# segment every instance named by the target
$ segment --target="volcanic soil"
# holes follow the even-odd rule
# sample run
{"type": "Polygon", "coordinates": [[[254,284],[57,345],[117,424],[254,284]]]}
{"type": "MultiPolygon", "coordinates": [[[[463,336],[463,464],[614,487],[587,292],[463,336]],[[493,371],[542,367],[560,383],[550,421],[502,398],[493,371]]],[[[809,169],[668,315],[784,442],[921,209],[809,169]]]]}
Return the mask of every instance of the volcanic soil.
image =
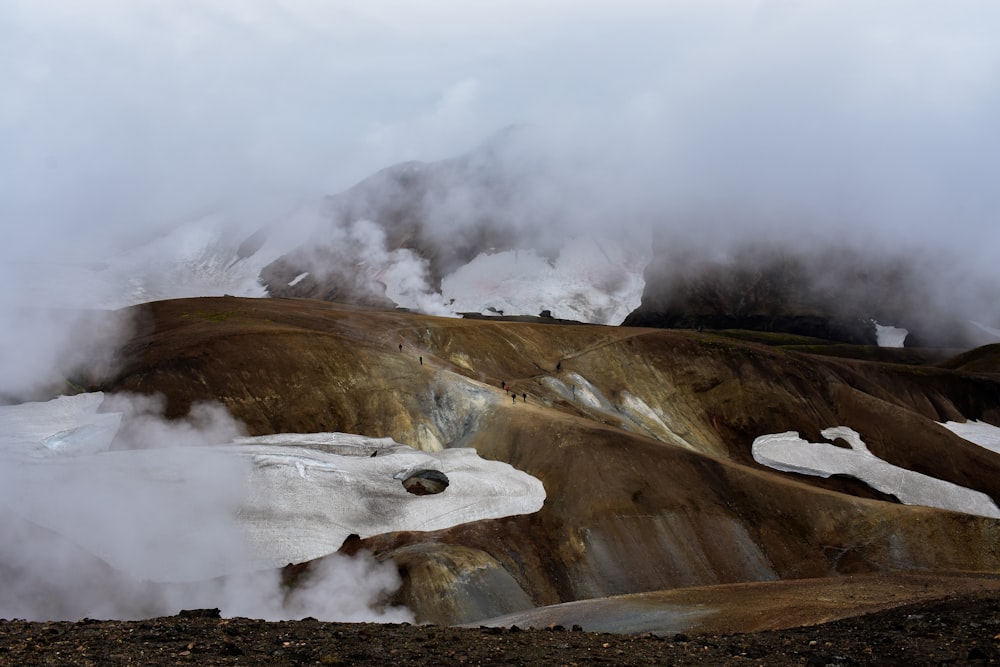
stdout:
{"type": "Polygon", "coordinates": [[[297,299],[251,300],[220,298],[158,302],[130,310],[136,330],[121,348],[114,376],[74,378],[90,389],[164,394],[167,416],[182,416],[196,401],[218,400],[254,434],[333,431],[388,437],[423,448],[475,447],[482,456],[510,463],[545,482],[547,502],[537,514],[471,523],[432,533],[405,532],[367,537],[361,545],[399,568],[404,584],[391,603],[408,605],[422,625],[361,625],[304,621],[273,623],[194,612],[153,620],[64,623],[0,622],[0,665],[63,664],[679,664],[989,664],[1000,660],[1000,552],[994,519],[904,504],[846,478],[807,478],[762,468],[750,456],[750,444],[758,434],[796,430],[812,440],[828,425],[847,425],[864,434],[873,453],[886,461],[1000,498],[997,456],[940,428],[937,421],[975,419],[1000,423],[1000,386],[990,352],[939,364],[853,358],[795,339],[764,342],[705,332],[440,319],[297,299]],[[695,612],[681,629],[635,627],[641,607],[695,612]],[[600,599],[602,618],[632,621],[631,634],[602,634],[575,613],[600,599]],[[542,622],[507,618],[514,613],[553,613],[542,622]],[[805,580],[849,583],[820,590],[805,580]],[[512,384],[521,395],[515,403],[503,388],[512,384]]]}
{"type": "Polygon", "coordinates": [[[522,630],[514,627],[468,629],[427,625],[326,623],[313,620],[268,622],[242,618],[218,619],[217,610],[191,610],[172,617],[127,622],[84,620],[76,623],[0,622],[0,665],[360,665],[612,665],[983,665],[1000,663],[1000,594],[979,592],[915,604],[820,625],[749,634],[672,636],[601,634],[556,627],[545,630],[522,630]]]}

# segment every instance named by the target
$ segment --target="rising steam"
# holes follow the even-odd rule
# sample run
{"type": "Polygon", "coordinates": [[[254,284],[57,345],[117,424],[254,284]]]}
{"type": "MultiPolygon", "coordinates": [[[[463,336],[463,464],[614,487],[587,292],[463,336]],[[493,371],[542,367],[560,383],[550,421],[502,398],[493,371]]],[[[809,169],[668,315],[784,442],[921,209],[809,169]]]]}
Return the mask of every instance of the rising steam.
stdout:
{"type": "Polygon", "coordinates": [[[134,395],[109,396],[105,406],[122,412],[89,412],[101,395],[90,394],[62,400],[57,405],[29,404],[0,408],[5,434],[0,440],[0,569],[7,583],[0,592],[0,618],[52,619],[107,618],[137,618],[173,614],[185,608],[217,607],[227,616],[237,615],[274,620],[310,616],[324,620],[390,621],[413,620],[408,611],[384,606],[386,596],[400,585],[394,565],[378,563],[363,552],[352,557],[333,555],[319,561],[293,588],[286,585],[279,570],[254,571],[254,555],[236,518],[246,493],[247,461],[210,445],[230,441],[244,430],[220,405],[198,404],[185,419],[164,421],[158,400],[134,395]]]}

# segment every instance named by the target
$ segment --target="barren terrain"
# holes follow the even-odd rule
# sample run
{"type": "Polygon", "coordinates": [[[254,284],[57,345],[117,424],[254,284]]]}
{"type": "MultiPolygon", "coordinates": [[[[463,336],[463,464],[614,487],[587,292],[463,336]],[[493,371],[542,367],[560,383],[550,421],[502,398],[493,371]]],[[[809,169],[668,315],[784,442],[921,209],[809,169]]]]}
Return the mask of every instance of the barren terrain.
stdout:
{"type": "Polygon", "coordinates": [[[312,620],[271,623],[240,618],[219,619],[209,610],[185,612],[179,616],[129,622],[29,623],[17,621],[0,622],[0,665],[18,667],[25,665],[386,665],[708,665],[983,665],[1000,663],[1000,597],[995,592],[952,596],[820,625],[750,634],[675,634],[671,636],[604,634],[559,627],[527,632],[516,627],[467,629],[432,626],[323,623],[312,620]]]}
{"type": "MultiPolygon", "coordinates": [[[[773,664],[778,653],[795,665],[825,654],[831,664],[876,663],[937,650],[943,661],[993,656],[991,623],[1000,568],[997,521],[971,514],[905,504],[846,475],[822,478],[775,471],[753,461],[750,444],[759,434],[797,431],[814,442],[821,430],[841,424],[859,431],[875,457],[1000,499],[1000,465],[995,454],[953,435],[938,422],[974,420],[1000,424],[1000,389],[992,348],[952,358],[940,349],[875,355],[863,346],[841,346],[794,336],[440,318],[301,299],[241,299],[226,297],[156,302],[128,310],[135,327],[112,375],[79,374],[72,382],[88,389],[164,394],[168,416],[183,416],[195,401],[217,400],[246,425],[249,434],[334,431],[390,438],[424,450],[474,446],[481,456],[506,462],[542,480],[547,496],[540,512],[475,522],[430,532],[388,533],[349,543],[341,551],[365,549],[399,569],[403,585],[388,602],[407,606],[423,626],[342,626],[306,621],[294,625],[200,618],[83,625],[6,625],[9,664],[24,664],[35,636],[65,637],[74,651],[107,650],[90,659],[97,663],[177,659],[370,664],[390,658],[397,662],[479,661],[656,663],[756,659],[773,664]],[[145,657],[95,647],[101,632],[141,632],[149,636],[145,657]],[[583,628],[562,634],[477,629],[479,625],[583,628]],[[729,634],[774,630],[785,634],[720,638],[729,634]],[[952,598],[947,615],[926,605],[952,598]],[[910,603],[925,605],[917,612],[891,610],[910,603]],[[840,623],[807,630],[786,630],[830,621],[840,623]],[[877,620],[850,618],[890,610],[877,620]],[[932,627],[915,622],[939,613],[932,627]],[[633,633],[613,638],[593,632],[633,633]],[[239,630],[227,640],[223,628],[239,630]]],[[[294,587],[307,562],[291,571],[287,584],[294,587]]]]}

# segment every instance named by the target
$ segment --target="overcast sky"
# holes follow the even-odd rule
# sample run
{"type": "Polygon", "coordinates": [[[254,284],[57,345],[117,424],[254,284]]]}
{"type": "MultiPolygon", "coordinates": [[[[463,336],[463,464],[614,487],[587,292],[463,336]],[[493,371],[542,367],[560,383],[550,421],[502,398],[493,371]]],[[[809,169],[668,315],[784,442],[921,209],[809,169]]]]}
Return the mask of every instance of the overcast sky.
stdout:
{"type": "Polygon", "coordinates": [[[82,258],[128,233],[222,209],[265,222],[298,202],[341,190],[382,167],[407,159],[433,160],[461,153],[510,123],[538,126],[567,164],[606,182],[622,201],[639,202],[671,224],[716,216],[744,225],[848,225],[856,234],[967,246],[977,257],[995,252],[1000,168],[1000,5],[986,1],[915,2],[887,0],[581,2],[344,0],[5,0],[0,7],[0,214],[6,237],[0,257],[35,257],[49,253],[82,258]]]}

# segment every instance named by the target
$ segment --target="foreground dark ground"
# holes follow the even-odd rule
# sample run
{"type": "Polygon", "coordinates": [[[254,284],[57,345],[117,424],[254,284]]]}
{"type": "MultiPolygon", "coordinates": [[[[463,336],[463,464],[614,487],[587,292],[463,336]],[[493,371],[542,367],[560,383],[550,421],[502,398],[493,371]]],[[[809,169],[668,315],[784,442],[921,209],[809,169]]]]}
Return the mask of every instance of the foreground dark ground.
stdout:
{"type": "Polygon", "coordinates": [[[76,623],[0,622],[0,665],[396,665],[466,664],[471,665],[678,665],[711,664],[818,665],[935,665],[1000,664],[1000,596],[995,593],[953,597],[810,627],[742,635],[707,635],[662,637],[600,634],[556,628],[542,631],[522,631],[515,628],[471,629],[431,626],[324,623],[311,620],[269,623],[241,618],[221,619],[208,612],[183,612],[178,616],[130,622],[84,620],[76,623]]]}

